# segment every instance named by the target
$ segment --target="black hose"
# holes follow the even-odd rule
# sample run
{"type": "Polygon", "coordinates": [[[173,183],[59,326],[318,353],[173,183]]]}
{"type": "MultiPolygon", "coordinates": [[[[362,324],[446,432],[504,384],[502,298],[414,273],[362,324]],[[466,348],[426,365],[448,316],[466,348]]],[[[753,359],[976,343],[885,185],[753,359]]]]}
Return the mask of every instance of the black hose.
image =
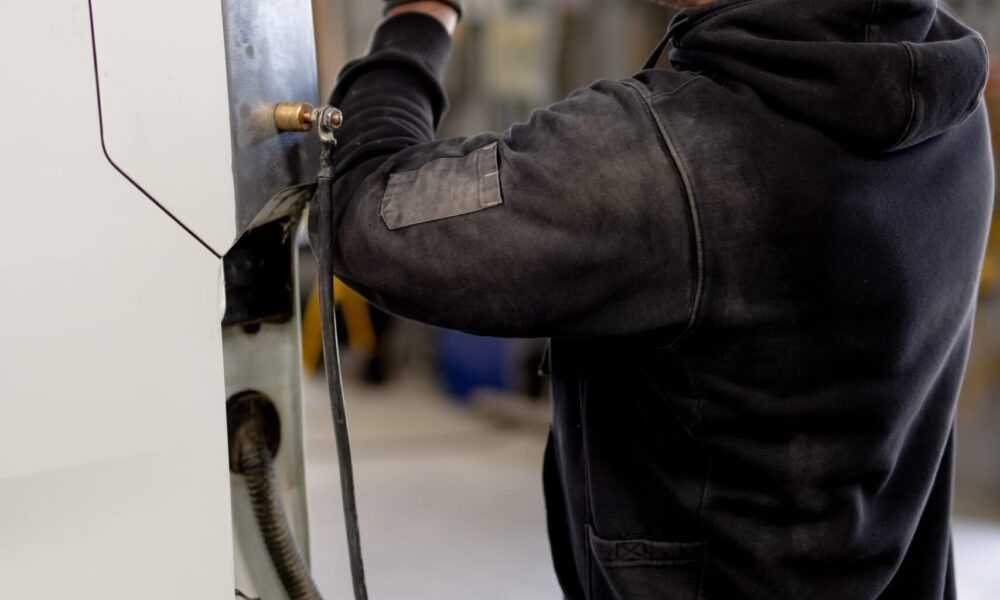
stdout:
{"type": "Polygon", "coordinates": [[[313,249],[319,264],[319,284],[321,302],[323,349],[339,466],[342,502],[355,600],[368,600],[359,530],[352,462],[340,365],[333,288],[334,275],[332,261],[333,244],[332,201],[323,188],[329,182],[321,178],[319,182],[316,223],[313,241],[313,249]]]}
{"type": "Polygon", "coordinates": [[[239,471],[244,476],[257,523],[269,553],[271,560],[288,595],[291,600],[323,600],[312,579],[308,568],[292,534],[276,485],[272,453],[262,427],[252,421],[239,428],[237,435],[237,457],[239,471]]]}

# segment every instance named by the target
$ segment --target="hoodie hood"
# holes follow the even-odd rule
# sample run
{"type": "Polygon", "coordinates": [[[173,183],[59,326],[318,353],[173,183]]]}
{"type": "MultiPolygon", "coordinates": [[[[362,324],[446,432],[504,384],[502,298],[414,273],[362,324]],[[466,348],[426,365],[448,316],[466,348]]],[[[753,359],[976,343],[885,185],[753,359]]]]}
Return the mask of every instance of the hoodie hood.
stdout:
{"type": "Polygon", "coordinates": [[[988,72],[988,55],[982,38],[934,0],[718,0],[711,4],[679,13],[672,23],[667,38],[674,44],[669,58],[676,69],[699,72],[720,81],[745,85],[776,110],[804,122],[849,145],[878,153],[908,147],[940,134],[967,119],[980,104],[988,72]]]}

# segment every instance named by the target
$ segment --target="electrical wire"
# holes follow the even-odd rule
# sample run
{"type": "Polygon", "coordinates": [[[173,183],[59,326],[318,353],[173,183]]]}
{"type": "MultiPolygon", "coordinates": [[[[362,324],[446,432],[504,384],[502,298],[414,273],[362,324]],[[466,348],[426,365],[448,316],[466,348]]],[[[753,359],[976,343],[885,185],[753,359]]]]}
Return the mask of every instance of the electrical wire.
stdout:
{"type": "MultiPolygon", "coordinates": [[[[367,600],[368,596],[365,577],[358,520],[352,460],[341,373],[333,288],[334,276],[332,262],[333,235],[331,198],[325,198],[320,190],[320,201],[314,204],[317,211],[313,249],[319,264],[319,283],[322,317],[323,351],[339,465],[342,502],[355,600],[367,600]]],[[[320,178],[319,185],[326,185],[326,181],[320,178]]]]}

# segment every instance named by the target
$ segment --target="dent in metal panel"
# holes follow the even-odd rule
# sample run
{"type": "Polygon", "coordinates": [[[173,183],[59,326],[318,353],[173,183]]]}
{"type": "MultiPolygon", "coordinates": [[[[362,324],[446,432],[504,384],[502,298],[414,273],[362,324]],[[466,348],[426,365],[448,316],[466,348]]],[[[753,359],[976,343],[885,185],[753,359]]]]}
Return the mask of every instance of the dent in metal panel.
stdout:
{"type": "Polygon", "coordinates": [[[269,220],[264,213],[270,200],[286,188],[315,178],[318,169],[319,143],[314,133],[278,133],[273,122],[273,105],[285,101],[301,101],[317,103],[317,78],[312,10],[310,0],[270,0],[263,2],[223,0],[223,8],[233,150],[233,171],[236,195],[236,223],[238,235],[254,224],[269,220]]]}

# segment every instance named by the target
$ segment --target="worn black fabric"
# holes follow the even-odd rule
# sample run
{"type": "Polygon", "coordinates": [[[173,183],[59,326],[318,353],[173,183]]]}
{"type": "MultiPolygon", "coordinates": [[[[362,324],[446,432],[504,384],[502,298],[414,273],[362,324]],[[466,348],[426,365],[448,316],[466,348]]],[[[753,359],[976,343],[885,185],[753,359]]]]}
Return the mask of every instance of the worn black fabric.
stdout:
{"type": "Polygon", "coordinates": [[[334,202],[336,270],[350,285],[391,311],[430,323],[484,334],[550,337],[553,422],[544,475],[554,562],[566,596],[575,599],[953,599],[950,533],[954,407],[968,351],[975,295],[993,196],[990,148],[981,96],[987,64],[983,41],[932,0],[721,0],[681,14],[670,29],[674,71],[648,69],[625,81],[601,81],[502,133],[432,142],[443,104],[439,78],[449,41],[442,27],[427,17],[403,15],[384,24],[369,55],[348,67],[333,97],[347,115],[334,170],[325,170],[316,202],[334,202]]]}

